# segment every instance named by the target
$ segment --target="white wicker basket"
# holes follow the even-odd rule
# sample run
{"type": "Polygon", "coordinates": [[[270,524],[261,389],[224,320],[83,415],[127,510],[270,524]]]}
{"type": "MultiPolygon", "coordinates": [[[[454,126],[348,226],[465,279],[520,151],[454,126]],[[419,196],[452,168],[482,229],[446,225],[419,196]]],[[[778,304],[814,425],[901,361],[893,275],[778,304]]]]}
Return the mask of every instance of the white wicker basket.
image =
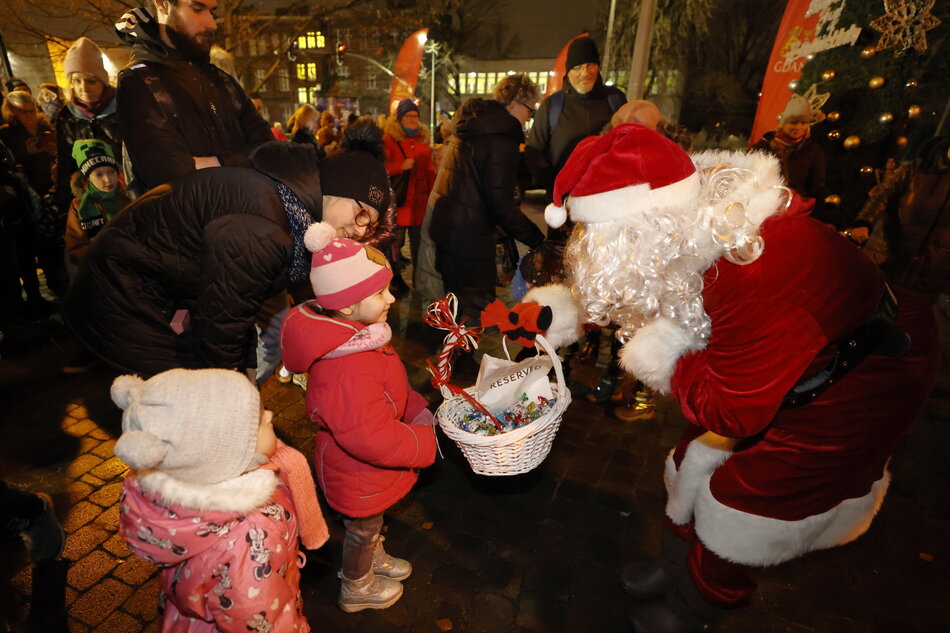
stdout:
{"type": "MultiPolygon", "coordinates": [[[[565,384],[561,363],[557,355],[544,338],[540,334],[537,338],[537,344],[552,358],[557,382],[550,383],[556,399],[554,406],[539,418],[524,426],[508,432],[490,436],[480,436],[460,429],[453,422],[471,411],[471,405],[460,395],[444,401],[436,413],[439,424],[445,434],[457,444],[475,473],[490,476],[516,475],[528,472],[538,466],[548,454],[564,413],[571,401],[571,395],[565,384]]],[[[474,396],[474,387],[465,390],[474,396]]]]}

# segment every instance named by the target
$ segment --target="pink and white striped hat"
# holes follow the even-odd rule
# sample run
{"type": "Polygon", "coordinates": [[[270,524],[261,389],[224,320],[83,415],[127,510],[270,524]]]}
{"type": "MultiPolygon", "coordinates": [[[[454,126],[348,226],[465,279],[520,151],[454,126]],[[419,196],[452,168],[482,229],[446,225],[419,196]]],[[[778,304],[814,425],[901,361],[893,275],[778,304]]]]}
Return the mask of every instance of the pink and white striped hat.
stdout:
{"type": "Polygon", "coordinates": [[[355,304],[388,286],[393,276],[389,263],[381,252],[370,246],[361,244],[349,239],[337,237],[335,229],[325,221],[311,225],[306,232],[304,240],[307,247],[312,253],[310,279],[317,303],[324,309],[338,310],[355,304]]]}

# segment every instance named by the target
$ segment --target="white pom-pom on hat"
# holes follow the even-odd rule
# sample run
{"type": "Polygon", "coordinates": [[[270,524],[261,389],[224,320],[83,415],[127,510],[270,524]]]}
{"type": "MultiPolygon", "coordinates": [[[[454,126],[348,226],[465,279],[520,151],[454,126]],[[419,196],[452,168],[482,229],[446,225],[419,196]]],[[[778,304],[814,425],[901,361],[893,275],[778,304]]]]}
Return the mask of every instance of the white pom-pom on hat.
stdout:
{"type": "Polygon", "coordinates": [[[124,410],[127,409],[133,400],[134,395],[144,382],[140,377],[133,375],[123,375],[116,378],[113,383],[110,390],[110,394],[113,401],[118,407],[124,410]]]}
{"type": "Polygon", "coordinates": [[[319,222],[311,225],[305,233],[304,242],[310,252],[318,252],[326,248],[337,235],[336,229],[326,222],[319,222]]]}
{"type": "Polygon", "coordinates": [[[167,454],[167,448],[164,441],[152,433],[137,430],[124,432],[114,446],[114,452],[120,459],[133,468],[140,470],[158,468],[164,461],[167,454]]]}
{"type": "Polygon", "coordinates": [[[567,221],[567,212],[565,208],[557,206],[552,203],[547,206],[544,213],[545,220],[548,225],[553,228],[559,228],[567,221]]]}

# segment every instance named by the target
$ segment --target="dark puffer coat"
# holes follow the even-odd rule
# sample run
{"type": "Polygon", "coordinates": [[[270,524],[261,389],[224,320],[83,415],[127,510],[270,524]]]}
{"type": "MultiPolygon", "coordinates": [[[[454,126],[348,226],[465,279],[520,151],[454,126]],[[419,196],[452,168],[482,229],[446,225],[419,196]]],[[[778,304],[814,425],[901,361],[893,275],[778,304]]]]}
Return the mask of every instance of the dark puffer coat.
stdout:
{"type": "Polygon", "coordinates": [[[508,236],[534,248],[545,239],[542,231],[521,212],[518,184],[519,145],[525,140],[521,125],[500,103],[492,100],[479,100],[464,105],[462,110],[472,110],[469,116],[459,115],[454,136],[445,146],[439,172],[430,200],[433,214],[429,231],[436,248],[436,268],[442,276],[445,289],[458,295],[460,314],[476,317],[487,304],[494,300],[496,280],[495,249],[495,226],[501,228],[508,236]]]}
{"type": "Polygon", "coordinates": [[[220,167],[201,170],[145,193],[116,217],[93,240],[64,304],[64,318],[89,349],[120,370],[149,376],[174,367],[247,369],[256,365],[254,317],[264,301],[289,285],[294,252],[294,237],[277,188],[277,179],[296,194],[315,221],[322,218],[322,196],[313,147],[274,141],[260,147],[250,157],[254,169],[220,167]],[[188,309],[191,324],[181,335],[174,332],[169,323],[179,309],[188,309]]]}

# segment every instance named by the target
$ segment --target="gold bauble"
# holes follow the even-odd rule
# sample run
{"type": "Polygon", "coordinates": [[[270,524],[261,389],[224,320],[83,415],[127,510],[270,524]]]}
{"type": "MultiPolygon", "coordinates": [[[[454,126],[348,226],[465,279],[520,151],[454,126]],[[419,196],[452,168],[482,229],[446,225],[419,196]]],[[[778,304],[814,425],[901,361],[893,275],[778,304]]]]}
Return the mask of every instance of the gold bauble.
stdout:
{"type": "Polygon", "coordinates": [[[907,81],[905,85],[908,88],[915,88],[917,85],[917,81],[912,79],[912,80],[907,81]]]}
{"type": "Polygon", "coordinates": [[[907,112],[909,118],[914,118],[918,117],[921,113],[921,107],[918,105],[910,105],[907,112]]]}
{"type": "Polygon", "coordinates": [[[841,134],[839,130],[835,129],[833,129],[828,132],[827,137],[832,140],[836,140],[840,138],[841,134]]]}
{"type": "Polygon", "coordinates": [[[908,138],[905,136],[900,136],[902,137],[898,137],[895,141],[895,145],[899,148],[903,148],[907,146],[908,142],[908,138]]]}
{"type": "Polygon", "coordinates": [[[826,117],[828,121],[834,122],[838,121],[841,115],[838,111],[833,111],[828,113],[826,117]]]}
{"type": "Polygon", "coordinates": [[[853,135],[848,137],[844,140],[843,144],[846,149],[852,149],[856,148],[860,145],[861,139],[857,136],[853,135]]]}
{"type": "Polygon", "coordinates": [[[890,123],[893,119],[893,115],[888,112],[884,112],[879,117],[879,123],[884,124],[890,123]]]}
{"type": "Polygon", "coordinates": [[[824,81],[830,81],[834,79],[837,73],[833,70],[825,70],[821,75],[821,79],[824,81]]]}
{"type": "Polygon", "coordinates": [[[835,194],[832,194],[827,196],[824,200],[825,203],[837,206],[841,204],[841,197],[835,194]]]}
{"type": "Polygon", "coordinates": [[[870,46],[861,50],[860,53],[861,58],[868,59],[874,56],[876,52],[875,48],[870,46]]]}
{"type": "Polygon", "coordinates": [[[884,77],[880,76],[875,77],[871,78],[868,84],[869,88],[876,89],[881,87],[884,85],[885,81],[884,77]]]}
{"type": "Polygon", "coordinates": [[[862,166],[860,169],[860,173],[864,175],[869,175],[873,173],[873,168],[870,166],[865,165],[867,166],[862,166]]]}

